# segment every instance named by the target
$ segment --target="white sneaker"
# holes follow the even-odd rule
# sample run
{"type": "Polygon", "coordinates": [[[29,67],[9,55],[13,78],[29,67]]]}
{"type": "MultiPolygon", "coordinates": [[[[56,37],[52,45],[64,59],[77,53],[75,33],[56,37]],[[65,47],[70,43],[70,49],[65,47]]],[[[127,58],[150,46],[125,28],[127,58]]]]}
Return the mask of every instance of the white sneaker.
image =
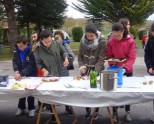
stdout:
{"type": "Polygon", "coordinates": [[[126,122],[130,122],[132,120],[130,114],[130,112],[126,112],[125,119],[126,122]]]}
{"type": "Polygon", "coordinates": [[[15,116],[20,116],[24,114],[26,112],[24,111],[26,110],[22,109],[19,108],[15,114],[15,116]]]}
{"type": "Polygon", "coordinates": [[[115,123],[118,122],[117,119],[116,113],[114,111],[112,117],[112,118],[115,123]]]}
{"type": "Polygon", "coordinates": [[[36,112],[35,109],[33,109],[29,111],[29,117],[34,117],[36,112]]]}

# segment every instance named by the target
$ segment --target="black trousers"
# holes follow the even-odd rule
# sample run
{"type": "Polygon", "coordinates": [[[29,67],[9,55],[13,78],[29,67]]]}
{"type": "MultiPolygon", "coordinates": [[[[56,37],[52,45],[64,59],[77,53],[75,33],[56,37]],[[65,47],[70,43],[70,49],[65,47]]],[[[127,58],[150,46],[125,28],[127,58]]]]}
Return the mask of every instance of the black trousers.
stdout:
{"type": "MultiPolygon", "coordinates": [[[[90,111],[90,108],[88,107],[86,107],[86,112],[90,111]]],[[[96,112],[100,111],[99,110],[99,108],[96,108],[96,112]]]]}
{"type": "MultiPolygon", "coordinates": [[[[125,111],[128,112],[130,111],[130,105],[125,105],[125,111]]],[[[113,112],[116,112],[116,109],[118,109],[118,107],[113,107],[113,112]]]]}
{"type": "MultiPolygon", "coordinates": [[[[30,110],[35,109],[34,102],[34,97],[33,96],[29,96],[27,97],[28,109],[30,110]]],[[[18,108],[22,109],[26,109],[26,97],[22,97],[24,98],[20,98],[18,104],[18,108]]]]}
{"type": "MultiPolygon", "coordinates": [[[[51,106],[49,105],[51,104],[43,103],[43,107],[45,107],[45,105],[48,110],[52,110],[51,106]]],[[[70,108],[70,106],[65,105],[65,109],[67,112],[70,108]]],[[[41,104],[41,103],[39,100],[38,102],[39,108],[41,104]]]]}
{"type": "MultiPolygon", "coordinates": [[[[47,110],[50,110],[51,108],[50,104],[46,103],[43,103],[43,107],[46,107],[47,110]]],[[[41,103],[38,99],[38,103],[40,109],[40,107],[41,103]]]]}

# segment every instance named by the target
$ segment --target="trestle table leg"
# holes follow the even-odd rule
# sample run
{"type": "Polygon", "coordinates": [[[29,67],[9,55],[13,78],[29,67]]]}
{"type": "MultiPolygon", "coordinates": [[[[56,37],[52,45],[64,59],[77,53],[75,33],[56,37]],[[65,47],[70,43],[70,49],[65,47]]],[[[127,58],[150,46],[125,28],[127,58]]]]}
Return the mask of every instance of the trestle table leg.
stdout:
{"type": "Polygon", "coordinates": [[[56,110],[56,106],[53,104],[51,104],[51,107],[54,115],[56,119],[57,124],[61,124],[61,123],[56,110]]]}
{"type": "Polygon", "coordinates": [[[114,124],[114,121],[113,121],[111,112],[109,107],[107,107],[107,109],[109,117],[111,124],[114,124]]]}
{"type": "Polygon", "coordinates": [[[74,120],[72,124],[79,124],[77,117],[72,106],[70,106],[70,108],[74,116],[74,120]]]}
{"type": "Polygon", "coordinates": [[[37,118],[36,124],[39,124],[40,122],[41,114],[43,107],[43,103],[41,102],[38,115],[37,118]]]}
{"type": "Polygon", "coordinates": [[[90,120],[90,124],[94,124],[93,123],[94,116],[96,112],[96,108],[95,108],[92,114],[92,116],[90,120]]]}
{"type": "Polygon", "coordinates": [[[116,117],[118,121],[118,124],[121,124],[121,122],[118,114],[118,110],[116,109],[115,108],[116,117]]]}

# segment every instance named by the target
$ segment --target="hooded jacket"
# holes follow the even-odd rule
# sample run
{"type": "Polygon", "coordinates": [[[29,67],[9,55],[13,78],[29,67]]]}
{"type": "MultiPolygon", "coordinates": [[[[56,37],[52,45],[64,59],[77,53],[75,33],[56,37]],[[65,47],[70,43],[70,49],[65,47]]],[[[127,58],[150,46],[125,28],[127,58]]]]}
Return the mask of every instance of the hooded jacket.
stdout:
{"type": "Polygon", "coordinates": [[[150,68],[154,69],[154,37],[153,37],[149,39],[148,39],[145,49],[144,59],[145,61],[146,66],[149,71],[150,68]]]}
{"type": "Polygon", "coordinates": [[[20,71],[18,72],[22,75],[20,76],[29,76],[33,77],[31,76],[36,76],[37,74],[36,65],[33,53],[30,48],[30,46],[28,49],[25,53],[23,60],[21,60],[20,55],[20,51],[16,45],[16,50],[14,52],[14,56],[12,61],[13,65],[14,72],[15,71],[20,71]]]}
{"type": "Polygon", "coordinates": [[[104,63],[106,48],[106,44],[103,39],[99,36],[97,36],[95,40],[94,39],[93,44],[88,45],[86,40],[87,40],[85,35],[84,34],[80,42],[79,50],[78,59],[78,63],[80,68],[85,68],[89,69],[87,68],[92,67],[94,66],[96,71],[99,72],[101,72],[104,68],[104,63]]]}
{"type": "Polygon", "coordinates": [[[44,44],[40,43],[40,46],[37,47],[34,53],[35,58],[36,62],[38,68],[44,68],[48,71],[50,75],[61,77],[62,76],[68,76],[68,73],[67,68],[64,67],[63,64],[65,58],[68,57],[66,51],[65,51],[63,46],[55,41],[52,41],[52,43],[50,47],[48,48],[42,45],[44,44]]]}
{"type": "MultiPolygon", "coordinates": [[[[124,68],[126,69],[126,73],[132,73],[133,71],[133,65],[135,61],[136,58],[135,43],[133,39],[134,38],[129,37],[125,38],[122,38],[119,42],[116,38],[112,37],[111,37],[108,42],[107,47],[107,51],[106,56],[109,58],[115,58],[117,59],[122,58],[126,58],[126,61],[122,62],[117,62],[116,65],[119,66],[123,66],[121,65],[125,64],[124,68]]],[[[109,63],[110,66],[116,63],[110,62],[109,63]]]]}

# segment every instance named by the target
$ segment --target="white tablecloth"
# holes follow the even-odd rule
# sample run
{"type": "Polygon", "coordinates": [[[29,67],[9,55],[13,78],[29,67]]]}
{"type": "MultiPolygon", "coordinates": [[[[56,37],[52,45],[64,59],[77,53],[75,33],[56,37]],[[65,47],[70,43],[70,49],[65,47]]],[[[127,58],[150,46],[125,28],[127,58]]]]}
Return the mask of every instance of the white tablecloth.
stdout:
{"type": "Polygon", "coordinates": [[[101,107],[112,106],[116,106],[146,102],[150,101],[154,99],[154,82],[152,85],[146,84],[148,85],[143,85],[143,82],[148,80],[144,77],[124,77],[124,81],[123,86],[122,88],[117,88],[117,90],[113,91],[104,91],[100,90],[99,86],[99,84],[97,88],[90,88],[89,83],[90,85],[89,80],[84,80],[76,81],[78,80],[73,80],[73,77],[61,77],[59,81],[58,82],[42,83],[36,90],[28,91],[30,90],[18,89],[11,89],[12,84],[15,83],[36,84],[40,83],[42,78],[32,77],[29,79],[24,79],[20,81],[14,81],[16,80],[10,78],[8,87],[5,88],[3,87],[0,88],[0,102],[12,101],[21,97],[32,95],[36,98],[43,102],[49,103],[68,104],[66,105],[85,107],[101,107]],[[88,89],[83,89],[75,87],[76,88],[67,88],[63,85],[67,85],[65,84],[70,84],[74,86],[79,86],[83,88],[87,88],[88,89]]]}

